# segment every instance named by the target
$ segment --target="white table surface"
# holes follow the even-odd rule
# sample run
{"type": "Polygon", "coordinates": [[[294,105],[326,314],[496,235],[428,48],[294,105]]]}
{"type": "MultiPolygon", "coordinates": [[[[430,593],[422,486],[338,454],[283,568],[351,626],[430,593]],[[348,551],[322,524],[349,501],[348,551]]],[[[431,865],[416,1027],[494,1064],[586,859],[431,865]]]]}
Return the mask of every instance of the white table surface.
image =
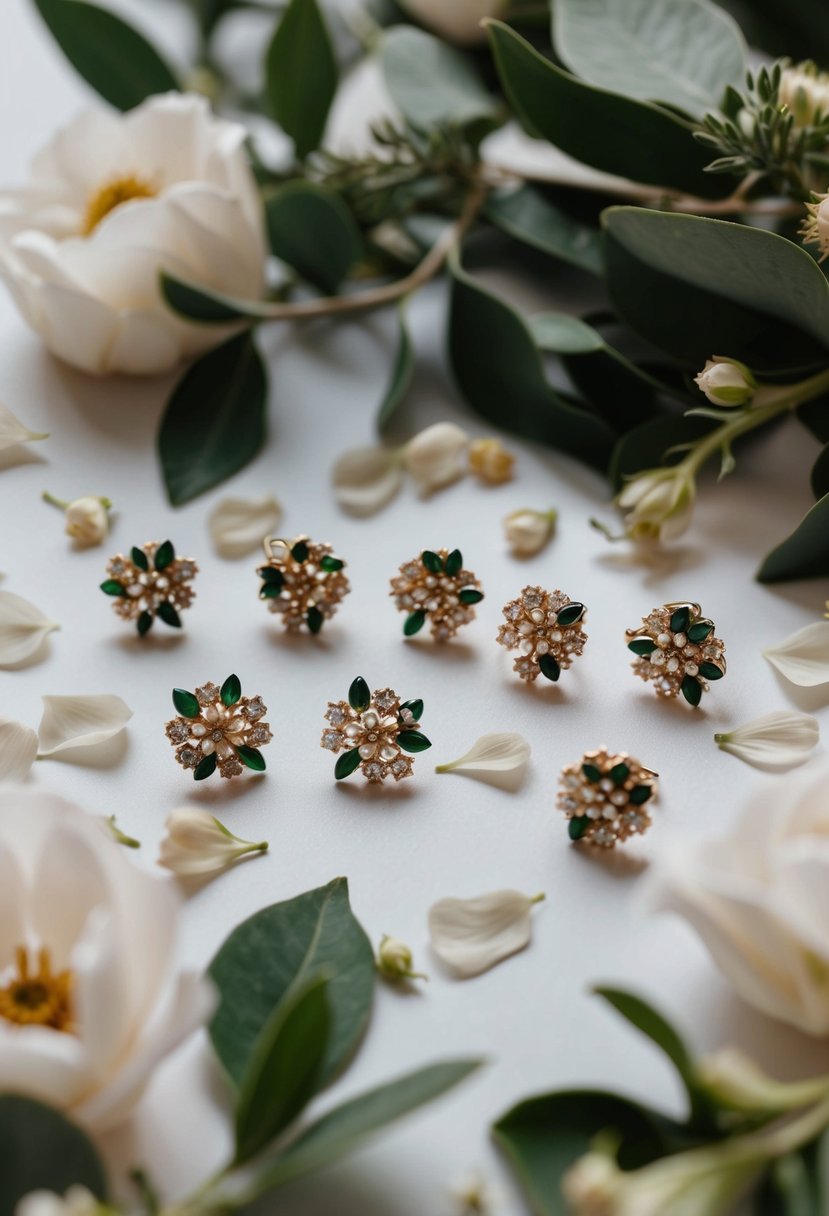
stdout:
{"type": "MultiPolygon", "coordinates": [[[[118,692],[135,711],[123,760],[108,770],[44,761],[30,779],[98,813],[117,813],[121,826],[144,841],[137,863],[152,866],[166,814],[187,801],[217,813],[242,837],[271,840],[271,853],[221,877],[189,900],[182,912],[182,957],[189,965],[204,966],[234,925],[261,907],[347,874],[356,913],[375,943],[385,931],[407,940],[432,981],[412,996],[379,985],[372,1024],[355,1064],[318,1102],[318,1109],[439,1057],[480,1053],[490,1062],[479,1075],[347,1162],[299,1183],[261,1207],[288,1216],[436,1216],[453,1211],[446,1188],[461,1172],[478,1167],[502,1192],[498,1213],[516,1216],[525,1208],[488,1140],[488,1124],[521,1097],[560,1086],[601,1083],[678,1110],[678,1085],[659,1056],[588,992],[600,980],[635,987],[676,1017],[701,1051],[737,1041],[769,1067],[794,1076],[829,1063],[828,1049],[754,1013],[736,1000],[684,923],[646,913],[641,898],[647,860],[672,835],[709,836],[724,830],[762,781],[786,785],[787,777],[763,777],[715,748],[712,733],[793,701],[758,651],[819,615],[828,589],[820,581],[765,589],[751,580],[759,559],[809,507],[806,471],[818,448],[794,423],[756,443],[724,484],[706,484],[692,533],[659,570],[631,563],[586,525],[607,493],[600,478],[565,458],[510,440],[520,459],[515,482],[490,490],[470,479],[424,503],[408,488],[384,514],[363,523],[339,514],[328,487],[329,466],[344,449],[369,440],[391,357],[392,317],[264,333],[261,343],[271,369],[270,434],[265,452],[229,486],[174,512],[165,502],[153,440],[171,380],[91,381],[51,360],[3,294],[0,298],[0,397],[30,425],[52,434],[0,477],[0,563],[6,588],[27,597],[63,624],[44,663],[0,676],[0,711],[37,725],[42,693],[118,692]],[[284,532],[330,539],[348,561],[354,592],[320,640],[285,640],[257,597],[256,558],[230,563],[213,556],[206,531],[206,514],[227,491],[246,496],[274,492],[284,505],[284,532]],[[223,679],[231,670],[268,702],[275,733],[265,778],[194,785],[175,763],[163,732],[173,686],[223,679]],[[629,750],[662,774],[662,798],[651,835],[621,856],[596,862],[570,846],[554,802],[559,767],[602,742],[629,750]],[[426,701],[424,727],[435,747],[416,761],[416,780],[377,792],[357,780],[334,786],[332,757],[318,748],[323,710],[357,674],[426,701]],[[729,675],[696,712],[660,702],[630,674],[622,632],[656,604],[684,597],[699,600],[728,644],[729,675]],[[453,982],[428,955],[426,913],[432,901],[447,895],[470,896],[502,887],[546,892],[530,949],[473,982],[453,982]],[[167,535],[203,567],[182,637],[156,633],[140,644],[97,589],[108,553],[167,535]],[[477,621],[452,646],[405,643],[386,586],[397,565],[420,548],[459,545],[488,592],[477,621]],[[556,686],[525,688],[494,639],[502,604],[528,582],[560,587],[589,605],[587,654],[556,686]],[[533,745],[532,773],[519,796],[433,771],[434,764],[457,757],[480,733],[519,730],[533,745]],[[58,513],[39,501],[45,487],[59,496],[109,494],[118,510],[107,548],[72,552],[58,513]],[[522,564],[505,553],[501,517],[523,505],[561,510],[558,538],[542,556],[522,564]]],[[[132,1121],[102,1143],[113,1172],[138,1163],[148,1167],[169,1199],[181,1194],[218,1165],[230,1142],[221,1080],[201,1033],[158,1071],[132,1121]]],[[[18,183],[32,152],[90,96],[46,35],[27,0],[4,0],[0,44],[3,180],[18,183]]],[[[405,432],[453,417],[475,433],[488,433],[456,401],[440,349],[446,298],[438,284],[415,300],[410,317],[421,364],[405,432]]]]}

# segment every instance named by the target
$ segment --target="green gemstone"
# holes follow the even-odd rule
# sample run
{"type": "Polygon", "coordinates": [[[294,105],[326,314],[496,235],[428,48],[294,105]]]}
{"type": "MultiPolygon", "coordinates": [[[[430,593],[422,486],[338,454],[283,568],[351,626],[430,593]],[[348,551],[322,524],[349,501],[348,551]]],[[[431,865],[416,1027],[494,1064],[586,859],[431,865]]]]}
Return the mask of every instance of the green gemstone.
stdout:
{"type": "Polygon", "coordinates": [[[365,679],[361,677],[357,677],[352,683],[349,690],[348,697],[349,703],[354,710],[358,712],[363,712],[368,708],[371,698],[370,691],[365,679]]]}
{"type": "Polygon", "coordinates": [[[422,552],[421,559],[423,566],[431,573],[438,574],[443,572],[443,562],[439,555],[435,552],[426,550],[422,552]]]}
{"type": "Polygon", "coordinates": [[[284,574],[282,570],[272,565],[260,568],[257,572],[266,584],[271,585],[276,585],[281,589],[284,584],[284,574]]]}
{"type": "Polygon", "coordinates": [[[670,620],[670,629],[672,633],[687,633],[692,618],[691,607],[684,605],[674,611],[670,620]]]}
{"type": "Polygon", "coordinates": [[[317,606],[312,606],[308,611],[306,617],[306,622],[311,633],[315,635],[321,631],[324,623],[324,618],[323,614],[317,606]]]}
{"type": "Polygon", "coordinates": [[[149,564],[147,556],[144,550],[136,546],[131,548],[131,560],[136,567],[144,571],[149,570],[149,564]]]}
{"type": "Polygon", "coordinates": [[[361,760],[359,748],[355,748],[340,755],[335,766],[335,779],[339,781],[349,776],[359,767],[361,760]]]}
{"type": "Polygon", "coordinates": [[[413,636],[419,632],[424,626],[426,619],[426,612],[423,610],[416,610],[409,615],[404,623],[403,630],[404,636],[409,637],[413,636]]]}
{"type": "Polygon", "coordinates": [[[468,605],[473,605],[481,602],[484,598],[484,594],[476,588],[469,587],[461,589],[458,595],[459,602],[468,605]]]}
{"type": "Polygon", "coordinates": [[[250,769],[256,772],[263,772],[266,768],[266,761],[258,749],[245,746],[240,746],[236,748],[237,754],[242,763],[250,769]]]}
{"type": "Polygon", "coordinates": [[[709,620],[701,618],[690,626],[687,632],[688,640],[694,643],[699,643],[703,641],[713,633],[715,627],[713,622],[709,620]]]}
{"type": "Polygon", "coordinates": [[[147,634],[153,625],[154,618],[153,614],[148,611],[143,611],[139,616],[137,620],[137,629],[139,636],[143,636],[147,634]]]}
{"type": "Polygon", "coordinates": [[[585,607],[583,604],[574,602],[567,605],[561,609],[556,618],[557,624],[561,626],[569,626],[574,624],[582,618],[585,612],[585,607]]]}
{"type": "Polygon", "coordinates": [[[628,644],[628,649],[640,656],[647,656],[657,649],[656,643],[652,639],[645,637],[633,638],[628,644]]]}
{"type": "Polygon", "coordinates": [[[290,550],[292,558],[299,563],[303,563],[308,559],[309,553],[308,544],[304,541],[298,541],[290,550]]]}
{"type": "Polygon", "coordinates": [[[641,805],[648,801],[653,796],[653,787],[646,785],[637,785],[631,790],[628,801],[634,805],[641,805]]]}
{"type": "Polygon", "coordinates": [[[177,611],[171,603],[165,601],[158,605],[156,612],[165,624],[171,627],[178,628],[182,628],[182,623],[179,615],[177,611]]]}
{"type": "Polygon", "coordinates": [[[213,752],[202,759],[195,769],[193,775],[195,781],[201,781],[211,776],[215,770],[217,765],[217,754],[213,752]]]}
{"type": "Polygon", "coordinates": [[[156,571],[161,571],[168,567],[175,559],[175,552],[174,547],[171,541],[167,540],[159,546],[155,552],[154,563],[156,571]]]}
{"type": "Polygon", "coordinates": [[[447,557],[445,563],[445,571],[447,575],[454,577],[459,573],[463,566],[463,557],[460,549],[454,549],[447,557]]]}
{"type": "Polygon", "coordinates": [[[263,599],[275,599],[280,597],[282,593],[282,583],[267,582],[263,585],[259,593],[259,597],[263,599]]]}
{"type": "Polygon", "coordinates": [[[325,555],[320,560],[319,566],[323,571],[331,573],[340,571],[344,568],[345,564],[343,560],[331,555],[325,555]]]}
{"type": "Polygon", "coordinates": [[[609,775],[616,786],[621,786],[627,779],[630,774],[629,766],[623,763],[619,763],[611,768],[609,775]]]}
{"type": "Polygon", "coordinates": [[[178,688],[174,688],[172,695],[173,703],[178,713],[187,718],[197,718],[200,713],[200,705],[198,699],[192,692],[178,688]]]}
{"type": "Polygon", "coordinates": [[[114,579],[109,579],[100,584],[100,589],[106,594],[112,596],[123,596],[126,591],[125,585],[114,579]]]}
{"type": "Polygon", "coordinates": [[[699,672],[706,680],[716,681],[722,679],[725,673],[720,667],[715,664],[706,661],[699,664],[699,672]]]}
{"type": "Polygon", "coordinates": [[[223,683],[220,693],[223,704],[228,707],[236,704],[240,700],[242,693],[241,683],[237,675],[231,674],[223,683]]]}
{"type": "Polygon", "coordinates": [[[400,706],[401,710],[409,710],[416,721],[420,721],[423,715],[424,709],[424,703],[422,699],[416,699],[405,702],[400,706]]]}
{"type": "Polygon", "coordinates": [[[702,694],[702,688],[698,680],[694,676],[686,675],[683,680],[681,686],[681,691],[686,700],[690,704],[695,707],[699,705],[702,694]]]}
{"type": "Polygon", "coordinates": [[[579,840],[585,835],[590,825],[590,819],[585,815],[581,816],[576,816],[570,819],[568,825],[568,831],[571,840],[579,840]]]}
{"type": "Polygon", "coordinates": [[[429,749],[432,745],[430,740],[420,732],[412,730],[408,730],[400,733],[397,737],[397,741],[400,747],[404,750],[411,753],[418,753],[429,749]]]}
{"type": "Polygon", "coordinates": [[[597,766],[588,762],[582,765],[582,774],[592,783],[598,783],[602,778],[604,774],[602,772],[597,766]]]}
{"type": "Polygon", "coordinates": [[[559,679],[561,672],[561,667],[557,660],[550,654],[545,654],[540,656],[538,662],[541,673],[549,680],[555,682],[559,679]]]}

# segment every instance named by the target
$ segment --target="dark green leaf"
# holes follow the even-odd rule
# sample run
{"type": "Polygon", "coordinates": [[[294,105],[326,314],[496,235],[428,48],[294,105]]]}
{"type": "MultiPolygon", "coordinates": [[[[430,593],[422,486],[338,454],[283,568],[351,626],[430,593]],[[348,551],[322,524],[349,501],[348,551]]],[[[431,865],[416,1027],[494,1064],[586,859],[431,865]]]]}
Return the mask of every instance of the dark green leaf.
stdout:
{"type": "Polygon", "coordinates": [[[137,631],[140,637],[146,635],[153,626],[154,616],[151,612],[146,610],[141,612],[137,620],[137,631]]]}
{"type": "Polygon", "coordinates": [[[723,678],[724,674],[723,669],[711,662],[702,662],[699,666],[700,673],[706,680],[716,681],[723,678]]]}
{"type": "Polygon", "coordinates": [[[709,419],[676,415],[651,419],[635,427],[621,438],[614,449],[609,468],[609,479],[615,492],[620,491],[627,479],[646,469],[675,461],[679,455],[669,454],[671,449],[679,445],[695,442],[709,433],[715,424],[709,419]]]}
{"type": "Polygon", "coordinates": [[[177,628],[182,628],[182,623],[179,614],[173,605],[166,600],[157,606],[156,612],[162,621],[170,627],[177,628]]]}
{"type": "Polygon", "coordinates": [[[306,621],[309,631],[315,635],[319,634],[323,627],[325,619],[321,610],[315,604],[307,610],[306,621]]]}
{"type": "Polygon", "coordinates": [[[156,570],[160,572],[167,568],[171,564],[175,558],[175,552],[174,547],[171,541],[167,540],[159,545],[155,552],[154,559],[154,565],[156,570]]]}
{"type": "Polygon", "coordinates": [[[243,333],[202,357],[186,372],[176,387],[163,417],[158,443],[168,494],[172,505],[182,505],[227,479],[251,462],[264,442],[267,381],[265,368],[249,334],[243,333]]]}
{"type": "Polygon", "coordinates": [[[259,593],[261,599],[274,599],[279,598],[282,592],[283,586],[282,582],[269,581],[263,585],[259,593]]]}
{"type": "Polygon", "coordinates": [[[288,991],[316,972],[329,974],[327,997],[331,1014],[331,1033],[321,1074],[321,1085],[331,1080],[352,1053],[364,1031],[371,1008],[375,975],[373,949],[361,926],[354,917],[349,904],[347,880],[340,878],[323,887],[257,912],[233,931],[210,965],[208,973],[220,992],[220,1006],[209,1027],[213,1046],[230,1078],[238,1084],[245,1073],[255,1044],[273,1012],[288,991]]]}
{"type": "Polygon", "coordinates": [[[690,642],[697,643],[704,641],[714,631],[714,623],[707,619],[700,619],[690,626],[687,631],[687,635],[690,642]]]}
{"type": "Polygon", "coordinates": [[[167,304],[176,312],[189,319],[206,324],[224,324],[245,320],[259,320],[267,318],[270,307],[264,302],[233,297],[184,280],[162,271],[159,277],[160,290],[167,304]]]}
{"type": "Polygon", "coordinates": [[[406,321],[405,310],[405,301],[401,301],[398,310],[398,345],[391,377],[386,387],[377,418],[377,428],[381,434],[385,431],[411,387],[415,369],[415,354],[406,321]]]}
{"type": "Polygon", "coordinates": [[[650,655],[656,648],[656,643],[651,639],[646,637],[632,639],[628,644],[628,649],[640,656],[650,655]]]}
{"type": "Polygon", "coordinates": [[[626,781],[630,774],[630,770],[627,764],[620,762],[611,768],[609,776],[616,786],[620,786],[626,781]]]}
{"type": "Polygon", "coordinates": [[[461,589],[458,594],[458,598],[461,603],[468,605],[474,605],[481,602],[484,598],[484,594],[479,590],[473,587],[461,589]]]}
{"type": "Polygon", "coordinates": [[[354,748],[341,754],[338,758],[335,765],[335,778],[337,781],[345,779],[354,773],[361,763],[359,748],[354,748]]]}
{"type": "Polygon", "coordinates": [[[280,590],[284,584],[284,572],[279,568],[272,565],[269,565],[259,568],[257,572],[264,582],[276,585],[280,590]]]}
{"type": "Polygon", "coordinates": [[[149,567],[149,563],[147,555],[143,549],[135,546],[131,548],[131,560],[135,566],[144,571],[148,571],[149,567]]]}
{"type": "Polygon", "coordinates": [[[454,549],[447,556],[444,566],[446,574],[451,577],[455,577],[463,567],[463,557],[460,549],[454,549]]]}
{"type": "Polygon", "coordinates": [[[409,25],[400,25],[386,32],[381,41],[381,64],[387,89],[401,113],[413,126],[426,130],[445,125],[460,126],[482,119],[492,118],[498,111],[497,102],[487,90],[468,57],[430,34],[409,25]]]}
{"type": "Polygon", "coordinates": [[[670,630],[674,633],[687,633],[691,620],[692,615],[690,606],[681,606],[672,612],[670,620],[670,630]]]}
{"type": "Polygon", "coordinates": [[[290,552],[293,559],[300,564],[308,560],[309,552],[309,548],[306,541],[300,540],[293,545],[290,552]]]}
{"type": "Polygon", "coordinates": [[[215,772],[217,765],[217,753],[214,751],[203,758],[195,768],[193,774],[195,781],[201,781],[209,778],[215,772]]]}
{"type": "Polygon", "coordinates": [[[348,697],[349,703],[355,711],[361,712],[367,709],[370,703],[371,697],[368,685],[364,678],[358,676],[352,683],[349,689],[348,697]]]}
{"type": "Polygon", "coordinates": [[[404,623],[403,630],[404,636],[409,637],[414,636],[421,631],[426,621],[426,612],[423,610],[416,610],[408,615],[404,623]]]}
{"type": "Polygon", "coordinates": [[[816,499],[824,498],[829,492],[829,443],[827,443],[818,457],[812,469],[810,479],[812,491],[816,499]]]}
{"type": "Polygon", "coordinates": [[[588,816],[583,815],[581,816],[575,816],[570,819],[568,823],[568,832],[570,839],[575,840],[581,839],[587,831],[591,822],[588,816]]]}
{"type": "Polygon", "coordinates": [[[702,688],[698,680],[694,676],[686,675],[683,680],[681,686],[681,690],[682,694],[688,703],[695,707],[699,705],[702,694],[702,688]]]}
{"type": "Polygon", "coordinates": [[[244,765],[255,772],[263,772],[266,768],[266,762],[262,754],[258,749],[246,746],[238,746],[236,749],[237,755],[244,765]]]}
{"type": "Polygon", "coordinates": [[[765,583],[781,582],[795,579],[825,577],[829,574],[829,493],[812,507],[792,534],[766,557],[757,575],[759,581],[765,583]]]}
{"type": "Polygon", "coordinates": [[[191,692],[180,688],[175,688],[172,694],[172,698],[174,706],[177,712],[184,717],[194,719],[198,717],[200,713],[200,704],[197,697],[191,692]]]}
{"type": "Polygon", "coordinates": [[[328,28],[316,0],[291,0],[284,12],[268,49],[265,63],[267,96],[273,116],[287,134],[293,139],[297,157],[303,159],[318,147],[322,139],[330,107],[338,85],[338,68],[328,28]]]}
{"type": "Polygon", "coordinates": [[[774,1162],[758,1193],[755,1208],[755,1216],[826,1216],[827,1187],[825,1171],[826,1161],[821,1161],[821,1152],[814,1143],[798,1153],[788,1154],[774,1162]]]}
{"type": "Polygon", "coordinates": [[[491,195],[484,210],[485,217],[503,232],[527,245],[594,274],[602,274],[603,262],[600,232],[575,220],[549,200],[537,187],[525,186],[518,189],[498,190],[491,195]]]}
{"type": "Polygon", "coordinates": [[[326,993],[328,979],[325,973],[307,977],[289,989],[264,1026],[252,1049],[245,1072],[240,1083],[236,1117],[236,1164],[245,1162],[260,1151],[295,1120],[317,1091],[330,1031],[330,1017],[326,993]]]}
{"type": "Polygon", "coordinates": [[[228,707],[236,704],[241,699],[242,691],[241,683],[239,677],[235,674],[231,674],[226,678],[221,687],[220,694],[223,704],[228,707]]]}
{"type": "Polygon", "coordinates": [[[538,662],[541,673],[549,680],[553,682],[557,682],[561,673],[561,668],[559,663],[550,653],[539,656],[538,662]]]}
{"type": "Polygon", "coordinates": [[[561,609],[558,613],[556,619],[558,625],[565,627],[573,625],[582,619],[586,610],[583,604],[576,602],[572,602],[561,609]]]}
{"type": "Polygon", "coordinates": [[[595,329],[577,317],[565,313],[549,312],[536,315],[529,319],[528,326],[535,342],[542,350],[559,353],[585,354],[605,349],[605,341],[595,329]]]}
{"type": "Polygon", "coordinates": [[[107,101],[120,110],[132,109],[150,96],[177,90],[179,85],[172,71],[152,45],[137,31],[112,12],[81,0],[35,0],[37,8],[66,57],[85,80],[107,101]]]}
{"type": "Polygon", "coordinates": [[[291,267],[304,279],[327,294],[335,294],[350,271],[363,255],[363,240],[350,211],[341,198],[326,187],[302,181],[293,181],[280,188],[266,199],[266,216],[272,253],[291,267]]]}
{"type": "Polygon", "coordinates": [[[422,718],[424,710],[424,703],[422,699],[415,699],[402,703],[400,709],[410,711],[415,721],[418,721],[422,718]]]}
{"type": "Polygon", "coordinates": [[[1,1094],[0,1099],[0,1212],[11,1215],[23,1197],[33,1191],[46,1190],[62,1195],[72,1186],[84,1186],[102,1202],[107,1196],[106,1176],[95,1147],[82,1130],[58,1111],[37,1101],[15,1094],[1,1094]]]}
{"type": "Polygon", "coordinates": [[[416,754],[429,749],[432,745],[431,741],[423,734],[414,730],[406,730],[399,733],[397,737],[397,742],[402,749],[410,753],[416,754]]]}
{"type": "Polygon", "coordinates": [[[584,763],[582,766],[582,772],[587,779],[592,783],[597,783],[601,780],[603,775],[602,770],[592,763],[584,763]]]}
{"type": "Polygon", "coordinates": [[[126,589],[122,583],[114,579],[109,579],[100,584],[100,589],[107,595],[120,597],[125,594],[126,589]]]}
{"type": "Polygon", "coordinates": [[[423,565],[430,573],[437,574],[442,573],[444,568],[442,558],[434,551],[424,550],[421,555],[421,560],[423,565]]]}
{"type": "Polygon", "coordinates": [[[645,785],[638,785],[631,790],[629,801],[634,805],[644,805],[653,796],[653,787],[645,785]]]}
{"type": "Polygon", "coordinates": [[[337,572],[343,569],[345,565],[344,561],[332,555],[324,555],[320,560],[320,568],[324,571],[330,573],[337,572]]]}

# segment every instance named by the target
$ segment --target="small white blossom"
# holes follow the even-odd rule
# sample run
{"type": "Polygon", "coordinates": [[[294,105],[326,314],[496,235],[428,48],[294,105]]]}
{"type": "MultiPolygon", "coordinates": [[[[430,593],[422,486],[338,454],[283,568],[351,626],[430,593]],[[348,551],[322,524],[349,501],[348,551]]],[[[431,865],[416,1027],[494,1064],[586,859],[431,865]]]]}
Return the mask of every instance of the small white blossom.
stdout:
{"type": "Polygon", "coordinates": [[[829,114],[829,74],[819,71],[813,62],[808,61],[784,68],[781,77],[778,97],[780,104],[786,107],[794,117],[795,126],[799,127],[813,125],[829,114]]]}
{"type": "Polygon", "coordinates": [[[740,362],[726,357],[716,356],[707,361],[703,369],[695,378],[695,382],[711,403],[721,407],[733,407],[745,405],[754,397],[758,387],[756,380],[748,367],[740,362]]]}
{"type": "Polygon", "coordinates": [[[472,1171],[459,1177],[450,1187],[450,1195],[454,1202],[457,1216],[487,1216],[494,1211],[499,1196],[478,1171],[472,1171]]]}
{"type": "Polygon", "coordinates": [[[692,518],[696,492],[694,479],[680,465],[675,468],[663,468],[644,471],[628,482],[616,498],[616,504],[624,514],[625,535],[636,542],[670,542],[686,531],[692,518]]]}
{"type": "Polygon", "coordinates": [[[42,1190],[31,1192],[22,1198],[16,1205],[14,1216],[97,1216],[105,1211],[99,1204],[94,1195],[84,1187],[79,1185],[72,1187],[62,1196],[50,1191],[42,1190]]]}
{"type": "Polygon", "coordinates": [[[378,970],[386,977],[394,980],[411,979],[428,979],[426,975],[413,970],[414,962],[412,953],[409,947],[399,939],[384,934],[381,940],[378,951],[377,962],[378,970]]]}
{"type": "Polygon", "coordinates": [[[267,852],[268,843],[246,841],[234,835],[216,818],[207,812],[196,808],[184,807],[172,812],[167,821],[167,832],[160,846],[159,864],[181,877],[192,877],[212,874],[224,869],[246,854],[267,852]]]}
{"type": "Polygon", "coordinates": [[[414,478],[422,492],[427,494],[451,484],[465,473],[470,441],[469,435],[454,423],[442,422],[429,427],[410,440],[403,450],[403,462],[406,469],[414,478]]]}
{"type": "Polygon", "coordinates": [[[504,529],[506,538],[513,555],[522,558],[530,557],[540,552],[549,542],[553,535],[558,513],[554,508],[546,512],[525,508],[514,511],[504,519],[504,529]]]}

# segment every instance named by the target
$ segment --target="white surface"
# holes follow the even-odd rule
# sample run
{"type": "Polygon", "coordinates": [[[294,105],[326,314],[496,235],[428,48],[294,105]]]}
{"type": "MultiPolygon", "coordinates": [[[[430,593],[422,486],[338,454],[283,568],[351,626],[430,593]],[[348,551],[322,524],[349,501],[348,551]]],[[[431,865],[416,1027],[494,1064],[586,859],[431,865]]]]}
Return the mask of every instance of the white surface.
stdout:
{"type": "MultiPolygon", "coordinates": [[[[0,302],[0,397],[30,425],[53,435],[23,463],[0,472],[0,563],[6,588],[28,597],[63,623],[45,663],[2,676],[0,711],[37,725],[41,693],[119,692],[135,710],[123,761],[107,770],[45,760],[31,777],[99,813],[117,813],[121,827],[145,842],[137,861],[151,866],[166,813],[186,801],[212,809],[243,837],[271,840],[271,853],[220,878],[189,901],[182,916],[183,955],[190,964],[205,965],[234,924],[258,909],[346,873],[356,912],[375,943],[385,931],[407,940],[432,981],[412,996],[379,987],[372,1026],[354,1067],[318,1102],[320,1108],[429,1060],[480,1051],[491,1062],[481,1074],[344,1165],[304,1181],[262,1207],[289,1216],[435,1216],[452,1211],[446,1185],[471,1167],[481,1167],[502,1189],[501,1216],[518,1216],[523,1206],[488,1142],[487,1125],[516,1100],[545,1088],[602,1083],[676,1109],[679,1089],[658,1056],[587,992],[599,980],[632,986],[676,1016],[699,1050],[738,1040],[768,1066],[795,1075],[829,1063],[827,1050],[741,1007],[683,924],[650,916],[640,907],[641,865],[670,833],[717,834],[764,778],[714,748],[712,732],[791,702],[758,650],[820,615],[828,587],[817,582],[767,590],[751,580],[761,555],[796,523],[809,503],[805,472],[818,448],[794,423],[755,444],[726,483],[706,485],[692,536],[662,572],[630,564],[586,525],[588,516],[604,509],[601,479],[562,457],[521,445],[517,480],[493,491],[469,480],[425,503],[408,492],[373,522],[346,520],[331,503],[327,471],[343,449],[368,440],[391,359],[391,317],[263,335],[272,381],[269,442],[261,458],[230,485],[233,494],[275,493],[285,507],[284,529],[330,540],[348,561],[354,592],[320,640],[285,640],[257,597],[256,559],[224,563],[211,554],[205,520],[223,489],[175,513],[164,503],[153,440],[169,382],[91,382],[51,361],[2,295],[0,302]],[[231,671],[268,702],[275,733],[266,777],[194,787],[163,735],[172,686],[222,679],[231,671]],[[558,768],[600,742],[628,749],[663,775],[656,826],[642,845],[602,862],[572,849],[554,803],[558,768]],[[426,702],[424,726],[435,748],[417,759],[415,780],[376,791],[357,779],[334,786],[332,756],[318,748],[323,709],[358,674],[426,702]],[[629,673],[623,633],[655,604],[678,598],[699,599],[728,643],[729,674],[695,714],[682,705],[663,705],[629,673]],[[470,896],[503,886],[546,892],[530,949],[479,979],[461,984],[444,977],[426,950],[426,911],[440,896],[470,896]],[[108,553],[167,535],[202,564],[197,599],[180,638],[161,629],[140,643],[97,589],[108,553]],[[556,687],[525,688],[494,639],[502,604],[528,581],[559,587],[589,604],[587,653],[556,687]],[[477,622],[445,649],[401,639],[401,621],[387,597],[389,576],[422,546],[459,545],[488,592],[477,622]],[[479,734],[517,729],[531,741],[535,760],[524,792],[513,796],[432,768],[461,754],[479,734]],[[59,496],[109,494],[118,510],[112,543],[84,553],[71,552],[58,512],[39,501],[45,487],[59,496]],[[547,553],[525,564],[508,557],[501,538],[501,517],[523,505],[561,509],[559,535],[547,553]]],[[[133,1121],[103,1146],[114,1168],[146,1164],[168,1198],[181,1194],[219,1164],[229,1142],[222,1084],[201,1035],[158,1073],[133,1121]]],[[[87,96],[22,0],[4,0],[0,68],[4,105],[3,178],[19,181],[30,154],[87,96]]],[[[411,321],[422,364],[407,428],[452,416],[480,434],[481,426],[458,407],[438,354],[445,295],[439,285],[415,301],[411,321]]]]}

